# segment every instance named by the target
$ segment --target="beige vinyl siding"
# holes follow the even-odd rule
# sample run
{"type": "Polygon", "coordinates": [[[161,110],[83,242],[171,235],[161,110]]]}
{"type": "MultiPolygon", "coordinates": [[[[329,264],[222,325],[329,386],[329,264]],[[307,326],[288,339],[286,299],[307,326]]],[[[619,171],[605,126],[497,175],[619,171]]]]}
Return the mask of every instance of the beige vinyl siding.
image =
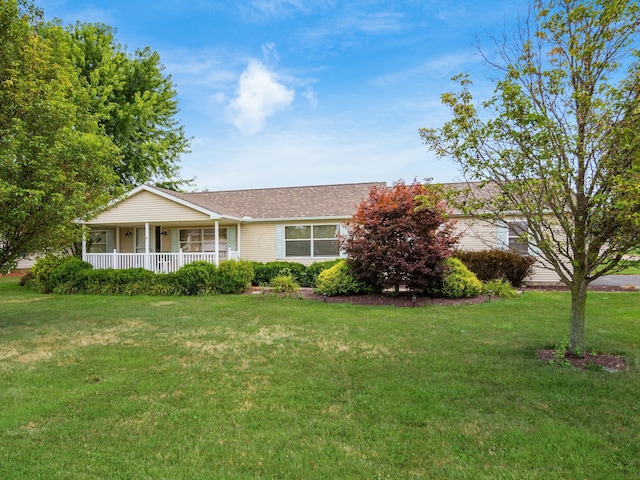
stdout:
{"type": "Polygon", "coordinates": [[[261,262],[266,262],[275,261],[275,228],[276,222],[272,223],[256,223],[242,224],[241,229],[241,243],[240,250],[242,259],[261,262]]]}
{"type": "Polygon", "coordinates": [[[456,228],[456,233],[463,233],[458,245],[459,249],[467,251],[474,251],[497,248],[497,227],[489,222],[481,220],[466,217],[457,219],[456,228]]]}
{"type": "Polygon", "coordinates": [[[90,220],[87,224],[128,224],[150,222],[157,224],[168,222],[185,221],[210,221],[210,216],[180,204],[144,190],[124,200],[111,209],[90,220]]]}
{"type": "MultiPolygon", "coordinates": [[[[461,217],[457,219],[456,230],[457,233],[463,233],[458,245],[459,249],[467,251],[473,251],[498,248],[497,226],[489,221],[476,219],[468,217],[461,217]]],[[[559,278],[555,271],[544,268],[541,258],[534,267],[533,273],[527,281],[534,284],[558,284],[559,278]]]]}
{"type": "Polygon", "coordinates": [[[325,221],[315,221],[307,220],[305,221],[292,221],[243,224],[241,228],[241,245],[240,250],[242,259],[263,262],[269,262],[279,260],[296,262],[307,265],[317,262],[330,260],[337,257],[289,257],[281,259],[276,259],[276,225],[333,225],[343,223],[337,220],[325,221]]]}

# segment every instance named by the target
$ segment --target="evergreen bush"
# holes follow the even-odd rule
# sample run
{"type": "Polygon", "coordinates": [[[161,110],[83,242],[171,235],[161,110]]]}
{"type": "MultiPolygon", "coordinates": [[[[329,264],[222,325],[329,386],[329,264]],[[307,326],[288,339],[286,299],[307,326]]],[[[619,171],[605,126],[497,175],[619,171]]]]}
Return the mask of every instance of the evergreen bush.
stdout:
{"type": "Polygon", "coordinates": [[[376,289],[372,286],[364,282],[357,279],[350,271],[349,266],[346,261],[342,260],[333,266],[322,271],[318,276],[316,283],[315,292],[320,294],[329,296],[344,295],[354,295],[371,293],[376,289]]]}
{"type": "Polygon", "coordinates": [[[186,295],[200,295],[216,293],[216,266],[206,261],[197,261],[183,266],[176,272],[176,276],[178,283],[182,289],[182,293],[186,295]]]}
{"type": "Polygon", "coordinates": [[[226,261],[221,263],[217,269],[215,274],[217,291],[222,294],[238,294],[246,291],[253,281],[254,275],[253,263],[248,261],[238,260],[240,261],[226,261]]]}
{"type": "Polygon", "coordinates": [[[447,267],[447,271],[444,276],[439,291],[440,295],[446,298],[464,298],[477,296],[482,293],[483,285],[474,273],[468,269],[460,259],[456,258],[450,258],[445,261],[447,267]]]}
{"type": "Polygon", "coordinates": [[[524,281],[532,272],[536,259],[529,255],[522,255],[505,250],[493,249],[488,250],[456,252],[456,257],[460,259],[480,280],[485,281],[500,279],[507,280],[513,287],[520,287],[524,281]]]}

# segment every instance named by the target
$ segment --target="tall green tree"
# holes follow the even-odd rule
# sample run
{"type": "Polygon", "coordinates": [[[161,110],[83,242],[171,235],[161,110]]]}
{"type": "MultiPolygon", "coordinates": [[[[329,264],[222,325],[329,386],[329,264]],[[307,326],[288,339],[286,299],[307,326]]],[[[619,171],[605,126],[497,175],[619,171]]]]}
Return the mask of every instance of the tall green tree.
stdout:
{"type": "MultiPolygon", "coordinates": [[[[69,53],[71,61],[90,93],[92,113],[96,116],[100,125],[118,148],[121,159],[114,169],[122,185],[128,187],[144,183],[160,183],[166,186],[175,186],[189,182],[179,179],[179,163],[181,154],[188,152],[190,142],[177,118],[178,109],[177,92],[170,76],[165,74],[158,53],[147,47],[130,54],[116,41],[114,29],[107,25],[77,23],[66,28],[70,43],[69,53]]],[[[49,27],[56,29],[57,25],[53,24],[49,27]]]]}
{"type": "Polygon", "coordinates": [[[467,75],[458,76],[459,92],[443,94],[442,101],[453,111],[453,118],[438,129],[422,129],[421,135],[427,145],[440,156],[453,159],[469,181],[477,181],[491,189],[492,194],[476,199],[475,211],[489,212],[498,220],[507,212],[518,211],[528,222],[528,237],[571,292],[570,347],[575,351],[586,351],[585,310],[588,285],[595,279],[620,268],[624,255],[640,242],[640,72],[637,44],[640,27],[640,10],[637,2],[624,0],[535,0],[529,20],[519,26],[515,35],[495,43],[501,48],[498,61],[487,61],[502,74],[491,99],[477,104],[470,91],[472,84],[467,75]]]}
{"type": "Polygon", "coordinates": [[[38,253],[68,245],[78,234],[72,221],[105,206],[113,194],[117,193],[114,169],[119,159],[118,151],[109,137],[105,136],[90,111],[88,93],[80,84],[77,73],[70,61],[69,43],[62,28],[52,29],[46,37],[39,34],[37,27],[41,21],[40,14],[31,3],[5,0],[0,3],[0,271],[11,269],[22,255],[38,253]]]}

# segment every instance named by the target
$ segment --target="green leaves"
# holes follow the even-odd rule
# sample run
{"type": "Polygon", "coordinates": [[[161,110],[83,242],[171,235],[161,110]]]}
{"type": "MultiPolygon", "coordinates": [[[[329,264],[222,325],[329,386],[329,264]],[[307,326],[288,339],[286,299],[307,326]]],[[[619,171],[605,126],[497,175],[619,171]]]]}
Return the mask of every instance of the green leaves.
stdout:
{"type": "Polygon", "coordinates": [[[16,1],[11,0],[0,5],[2,24],[0,31],[0,94],[3,101],[0,110],[0,237],[0,271],[9,269],[21,256],[60,248],[69,244],[78,231],[72,221],[107,205],[112,193],[117,193],[113,169],[119,157],[115,146],[102,132],[88,108],[88,97],[80,85],[75,71],[67,57],[68,51],[59,27],[52,27],[47,37],[38,34],[38,18],[22,14],[16,1]]]}

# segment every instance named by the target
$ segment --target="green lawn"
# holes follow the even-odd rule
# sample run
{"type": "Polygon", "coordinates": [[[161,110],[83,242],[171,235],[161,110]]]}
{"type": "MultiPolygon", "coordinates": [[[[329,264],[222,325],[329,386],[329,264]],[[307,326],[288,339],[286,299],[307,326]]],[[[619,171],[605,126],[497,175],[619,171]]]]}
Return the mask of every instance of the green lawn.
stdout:
{"type": "Polygon", "coordinates": [[[592,372],[547,365],[535,359],[534,351],[567,338],[569,298],[566,293],[527,292],[519,298],[470,306],[405,308],[352,306],[266,296],[170,297],[43,296],[18,286],[16,279],[0,279],[0,478],[87,479],[350,479],[448,478],[465,479],[611,479],[636,478],[640,469],[640,293],[589,293],[587,337],[591,346],[626,356],[631,368],[621,373],[592,372]]]}

